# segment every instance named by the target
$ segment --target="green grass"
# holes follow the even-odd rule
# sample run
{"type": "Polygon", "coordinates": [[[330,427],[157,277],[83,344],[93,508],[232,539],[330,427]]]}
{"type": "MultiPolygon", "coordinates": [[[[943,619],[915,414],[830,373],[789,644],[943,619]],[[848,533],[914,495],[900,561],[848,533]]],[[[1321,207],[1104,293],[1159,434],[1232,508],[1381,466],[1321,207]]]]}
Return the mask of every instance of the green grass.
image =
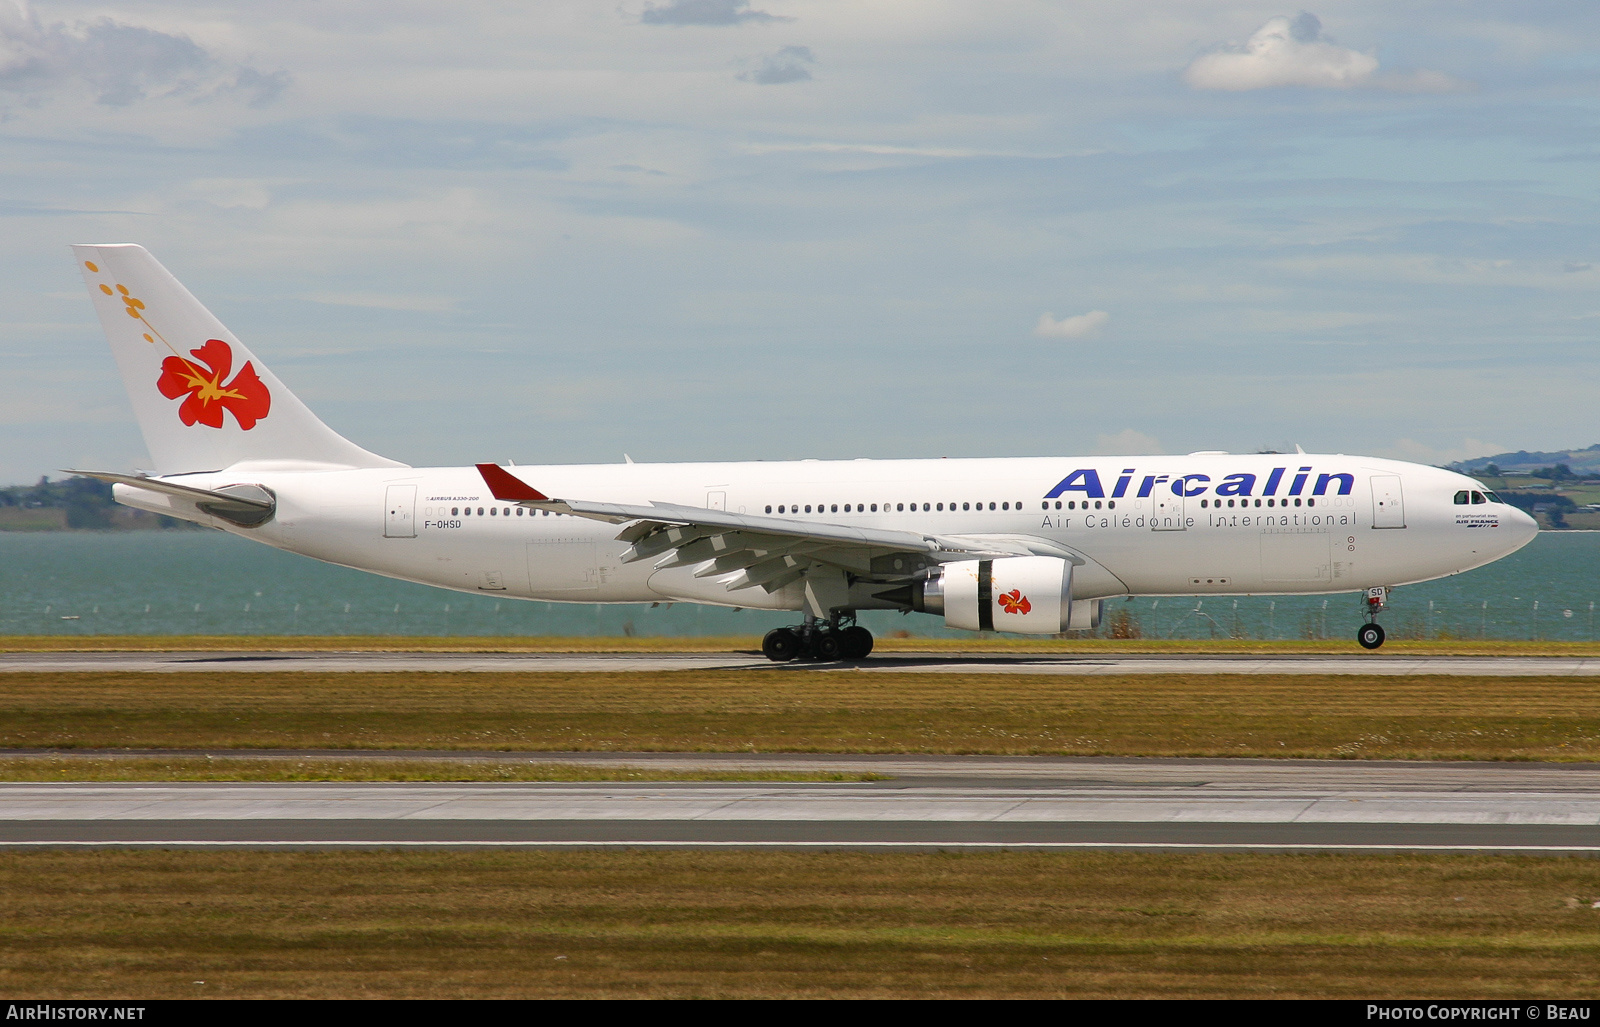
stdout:
{"type": "Polygon", "coordinates": [[[1034,853],[951,854],[747,851],[243,852],[147,851],[0,851],[0,881],[8,914],[0,920],[0,991],[40,998],[153,998],[880,997],[1080,997],[1593,998],[1600,980],[1600,863],[1591,860],[1492,856],[1034,853]]]}
{"type": "Polygon", "coordinates": [[[224,748],[774,752],[954,753],[1504,760],[1600,760],[1600,678],[1379,677],[1290,675],[1166,675],[1130,676],[877,673],[761,670],[567,674],[495,673],[223,673],[0,673],[0,747],[213,749],[224,748]]]}
{"type": "Polygon", "coordinates": [[[142,757],[94,754],[65,756],[53,755],[0,758],[0,782],[600,782],[855,782],[889,780],[885,775],[854,773],[721,770],[673,770],[631,766],[582,766],[522,759],[506,761],[431,759],[247,757],[142,757]]]}

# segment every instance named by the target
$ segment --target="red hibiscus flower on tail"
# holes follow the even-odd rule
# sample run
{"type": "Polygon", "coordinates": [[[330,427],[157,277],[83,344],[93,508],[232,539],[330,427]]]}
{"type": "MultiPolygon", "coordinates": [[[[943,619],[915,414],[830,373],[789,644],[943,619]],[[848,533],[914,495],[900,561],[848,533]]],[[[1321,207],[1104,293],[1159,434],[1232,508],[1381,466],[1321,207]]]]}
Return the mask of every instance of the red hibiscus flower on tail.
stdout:
{"type": "Polygon", "coordinates": [[[1022,595],[1018,589],[1014,589],[1010,592],[1002,594],[997,598],[1005,613],[1027,615],[1031,610],[1031,603],[1028,598],[1022,595]]]}
{"type": "Polygon", "coordinates": [[[160,392],[169,399],[185,398],[178,411],[181,420],[187,427],[197,423],[216,428],[223,428],[223,410],[232,412],[242,430],[249,430],[269,414],[271,402],[270,393],[248,360],[231,381],[224,382],[231,370],[233,357],[231,347],[224,341],[212,339],[191,352],[198,362],[174,355],[165,358],[157,385],[160,392]]]}

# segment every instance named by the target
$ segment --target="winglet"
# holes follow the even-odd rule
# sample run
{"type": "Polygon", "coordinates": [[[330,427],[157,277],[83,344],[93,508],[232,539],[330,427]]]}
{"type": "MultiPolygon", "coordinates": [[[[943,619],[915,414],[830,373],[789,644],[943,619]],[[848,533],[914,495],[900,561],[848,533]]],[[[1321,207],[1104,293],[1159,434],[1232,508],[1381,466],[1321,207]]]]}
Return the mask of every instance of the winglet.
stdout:
{"type": "Polygon", "coordinates": [[[495,499],[510,502],[548,501],[549,498],[494,463],[481,463],[476,466],[495,499]]]}

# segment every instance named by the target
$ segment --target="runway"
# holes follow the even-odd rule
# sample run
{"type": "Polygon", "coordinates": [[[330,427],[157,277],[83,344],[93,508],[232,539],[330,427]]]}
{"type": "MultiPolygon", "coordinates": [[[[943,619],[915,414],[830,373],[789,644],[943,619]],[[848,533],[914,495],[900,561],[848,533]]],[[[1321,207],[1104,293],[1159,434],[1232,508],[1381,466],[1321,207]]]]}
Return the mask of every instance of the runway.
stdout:
{"type": "Polygon", "coordinates": [[[343,672],[444,673],[639,673],[670,671],[768,671],[774,673],[822,673],[838,671],[1063,675],[1272,674],[1412,676],[1421,675],[1482,676],[1600,676],[1600,658],[1570,657],[1386,655],[1356,651],[1346,655],[1119,655],[1027,653],[881,653],[858,663],[769,662],[758,653],[687,654],[603,653],[437,653],[403,652],[210,651],[206,652],[37,652],[0,654],[0,672],[339,673],[343,672]]]}
{"type": "Polygon", "coordinates": [[[314,847],[749,847],[753,848],[1279,850],[1501,852],[1600,856],[1600,765],[1366,763],[1271,761],[915,757],[494,753],[475,758],[739,769],[823,769],[893,773],[893,780],[852,784],[689,783],[593,784],[0,784],[0,846],[314,847]]]}

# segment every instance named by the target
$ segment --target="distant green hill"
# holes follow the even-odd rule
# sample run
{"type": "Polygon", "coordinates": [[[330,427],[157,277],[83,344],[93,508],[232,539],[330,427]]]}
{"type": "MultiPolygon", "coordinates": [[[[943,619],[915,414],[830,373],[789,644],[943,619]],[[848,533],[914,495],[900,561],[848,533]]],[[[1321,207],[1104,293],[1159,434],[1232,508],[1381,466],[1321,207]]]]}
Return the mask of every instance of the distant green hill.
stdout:
{"type": "Polygon", "coordinates": [[[1502,472],[1527,473],[1564,464],[1578,477],[1600,477],[1600,443],[1584,449],[1544,452],[1516,451],[1475,458],[1447,465],[1448,469],[1470,474],[1480,474],[1492,467],[1502,472]]]}
{"type": "Polygon", "coordinates": [[[57,482],[43,476],[36,485],[0,488],[0,531],[39,531],[83,529],[89,530],[191,527],[187,522],[121,506],[112,499],[112,485],[95,479],[75,476],[57,482]]]}

